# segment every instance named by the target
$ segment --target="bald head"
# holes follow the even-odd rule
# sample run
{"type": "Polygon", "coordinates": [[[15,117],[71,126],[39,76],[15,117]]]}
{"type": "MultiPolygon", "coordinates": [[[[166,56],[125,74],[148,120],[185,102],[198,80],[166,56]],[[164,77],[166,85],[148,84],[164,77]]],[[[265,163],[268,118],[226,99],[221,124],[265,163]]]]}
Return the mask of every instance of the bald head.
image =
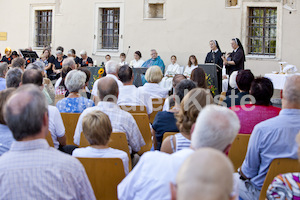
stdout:
{"type": "Polygon", "coordinates": [[[233,189],[233,167],[230,161],[224,154],[219,151],[209,148],[203,148],[194,152],[184,163],[179,171],[177,175],[176,181],[177,187],[177,200],[183,200],[187,199],[192,200],[200,199],[211,200],[227,200],[232,198],[230,196],[233,189]]]}
{"type": "Polygon", "coordinates": [[[98,95],[101,101],[105,101],[114,102],[116,103],[118,98],[119,90],[117,82],[112,78],[110,77],[104,77],[100,79],[99,78],[98,86],[98,95]]]}
{"type": "Polygon", "coordinates": [[[26,69],[22,77],[22,84],[30,84],[28,83],[34,84],[38,86],[42,86],[43,84],[43,76],[41,71],[34,69],[28,69],[27,71],[26,69]]]}
{"type": "Polygon", "coordinates": [[[45,128],[42,130],[48,130],[48,125],[45,120],[45,116],[47,116],[48,108],[47,110],[47,105],[45,97],[38,87],[32,84],[26,84],[19,87],[16,91],[8,100],[4,108],[4,118],[8,126],[12,132],[15,139],[19,141],[28,138],[26,137],[34,136],[41,133],[43,125],[45,128]]]}
{"type": "Polygon", "coordinates": [[[285,83],[283,91],[283,100],[282,104],[283,109],[288,108],[300,109],[300,76],[298,75],[293,75],[295,76],[288,77],[285,83]]]}

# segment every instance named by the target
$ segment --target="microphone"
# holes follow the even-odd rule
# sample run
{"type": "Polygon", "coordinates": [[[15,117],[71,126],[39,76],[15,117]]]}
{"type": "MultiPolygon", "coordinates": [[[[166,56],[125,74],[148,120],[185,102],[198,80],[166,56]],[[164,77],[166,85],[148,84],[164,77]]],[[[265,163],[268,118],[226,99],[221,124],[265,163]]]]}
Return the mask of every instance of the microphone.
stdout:
{"type": "Polygon", "coordinates": [[[128,48],[126,55],[126,61],[127,59],[130,47],[129,45],[128,48]]]}

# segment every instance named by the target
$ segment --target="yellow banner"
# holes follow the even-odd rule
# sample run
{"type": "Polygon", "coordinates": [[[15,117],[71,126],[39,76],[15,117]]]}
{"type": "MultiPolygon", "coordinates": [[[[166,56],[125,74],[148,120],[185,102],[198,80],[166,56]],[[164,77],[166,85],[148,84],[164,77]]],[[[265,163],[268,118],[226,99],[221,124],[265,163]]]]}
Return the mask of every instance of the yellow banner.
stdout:
{"type": "Polygon", "coordinates": [[[6,41],[7,39],[7,32],[0,32],[0,41],[6,41]]]}

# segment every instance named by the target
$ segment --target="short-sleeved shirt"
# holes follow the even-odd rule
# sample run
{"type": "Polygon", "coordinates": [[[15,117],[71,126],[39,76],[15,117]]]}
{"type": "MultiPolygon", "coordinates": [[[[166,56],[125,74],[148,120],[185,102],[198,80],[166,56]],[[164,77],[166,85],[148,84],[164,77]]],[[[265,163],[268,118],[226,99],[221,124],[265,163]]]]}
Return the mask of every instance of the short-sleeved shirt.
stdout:
{"type": "Polygon", "coordinates": [[[100,158],[120,158],[123,162],[124,169],[126,176],[129,172],[129,161],[128,154],[125,152],[121,150],[111,148],[101,149],[97,149],[89,146],[84,148],[79,148],[75,149],[72,153],[73,156],[78,157],[100,158]]]}
{"type": "Polygon", "coordinates": [[[13,58],[11,57],[13,56],[8,57],[8,58],[4,55],[2,58],[2,60],[0,62],[6,62],[7,64],[11,64],[13,58]]]}
{"type": "Polygon", "coordinates": [[[77,98],[65,98],[57,102],[56,107],[58,108],[59,112],[64,113],[82,113],[86,108],[95,106],[94,102],[91,100],[84,97],[79,97],[77,98]]]}
{"type": "Polygon", "coordinates": [[[61,59],[63,60],[59,62],[57,58],[55,58],[54,63],[56,69],[61,69],[62,67],[62,63],[64,59],[61,59]]]}
{"type": "Polygon", "coordinates": [[[77,55],[74,59],[75,63],[76,64],[80,64],[80,59],[77,55]]]}
{"type": "Polygon", "coordinates": [[[62,137],[65,135],[65,129],[62,118],[59,112],[59,110],[54,106],[50,106],[49,104],[48,108],[49,118],[49,130],[51,134],[55,149],[59,147],[59,143],[57,139],[57,138],[62,137]]]}
{"type": "Polygon", "coordinates": [[[236,113],[239,118],[241,126],[239,133],[242,134],[251,134],[254,128],[254,126],[261,122],[274,117],[278,116],[281,110],[282,109],[272,106],[265,106],[248,104],[247,105],[241,106],[236,106],[229,108],[231,109],[236,113]]]}
{"type": "MultiPolygon", "coordinates": [[[[50,63],[53,64],[54,64],[55,58],[52,54],[47,60],[49,65],[50,63]]],[[[53,72],[52,67],[50,68],[47,70],[46,69],[47,73],[48,78],[53,72]]]]}
{"type": "Polygon", "coordinates": [[[83,60],[81,57],[80,60],[81,67],[85,67],[88,66],[89,63],[93,64],[93,62],[92,58],[88,57],[87,58],[86,60],[83,60]]]}
{"type": "Polygon", "coordinates": [[[255,126],[250,138],[248,145],[247,153],[244,161],[241,168],[242,171],[246,177],[250,178],[251,183],[258,189],[260,190],[262,186],[270,165],[273,160],[277,158],[287,158],[296,159],[298,158],[297,154],[298,146],[295,140],[296,136],[300,130],[300,109],[283,109],[278,116],[267,120],[260,123],[255,126]]]}
{"type": "Polygon", "coordinates": [[[177,121],[174,116],[174,113],[165,111],[161,111],[160,113],[159,111],[155,117],[152,127],[155,131],[158,147],[160,149],[162,141],[163,136],[165,132],[179,132],[179,131],[176,125],[176,121],[177,121]]]}

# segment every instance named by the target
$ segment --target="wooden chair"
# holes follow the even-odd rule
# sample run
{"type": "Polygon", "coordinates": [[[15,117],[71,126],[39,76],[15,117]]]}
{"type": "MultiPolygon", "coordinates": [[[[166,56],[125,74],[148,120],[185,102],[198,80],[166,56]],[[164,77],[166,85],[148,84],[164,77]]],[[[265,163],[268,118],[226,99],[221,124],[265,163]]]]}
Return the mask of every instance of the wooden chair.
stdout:
{"type": "Polygon", "coordinates": [[[155,117],[158,112],[163,110],[163,106],[165,101],[165,98],[153,98],[152,101],[153,108],[153,112],[150,115],[150,123],[153,124],[153,122],[155,118],[155,117]]]}
{"type": "Polygon", "coordinates": [[[54,144],[50,131],[49,131],[46,137],[47,143],[48,141],[49,146],[54,147],[54,144]]]}
{"type": "Polygon", "coordinates": [[[177,134],[179,132],[165,132],[163,136],[163,141],[169,136],[177,134]]]}
{"type": "MultiPolygon", "coordinates": [[[[113,148],[121,150],[127,153],[129,160],[129,170],[130,172],[132,168],[131,157],[129,150],[126,134],[122,132],[116,132],[111,134],[110,140],[108,145],[113,148]]],[[[80,147],[85,147],[90,146],[89,142],[88,142],[83,133],[81,133],[80,142],[80,147]]]]}
{"type": "Polygon", "coordinates": [[[78,158],[84,167],[93,189],[97,200],[105,200],[109,199],[112,200],[117,199],[117,187],[120,182],[125,178],[125,174],[122,160],[119,158],[78,158]]]}
{"type": "Polygon", "coordinates": [[[147,110],[145,106],[132,106],[120,105],[120,107],[121,109],[126,111],[130,113],[143,113],[147,114],[147,110]]]}
{"type": "Polygon", "coordinates": [[[79,117],[81,113],[61,113],[62,118],[65,128],[66,141],[67,145],[77,145],[73,142],[74,140],[74,135],[76,127],[79,117]]]}
{"type": "Polygon", "coordinates": [[[218,105],[222,105],[220,104],[225,100],[226,96],[226,92],[222,92],[219,99],[218,105]]]}
{"type": "Polygon", "coordinates": [[[230,150],[228,156],[232,162],[234,167],[234,169],[237,173],[237,170],[242,164],[245,158],[247,151],[248,144],[250,136],[250,134],[238,134],[233,142],[230,150]]]}
{"type": "Polygon", "coordinates": [[[135,120],[143,137],[146,144],[147,145],[144,145],[138,153],[140,155],[141,155],[145,152],[150,151],[150,150],[152,146],[152,138],[149,121],[148,115],[144,113],[131,113],[135,120]]]}
{"type": "Polygon", "coordinates": [[[280,174],[295,172],[300,172],[300,164],[298,160],[294,159],[282,158],[278,158],[280,159],[274,159],[271,164],[268,171],[263,184],[260,195],[259,199],[261,200],[265,200],[266,196],[266,193],[269,186],[272,182],[275,177],[280,174]]]}

